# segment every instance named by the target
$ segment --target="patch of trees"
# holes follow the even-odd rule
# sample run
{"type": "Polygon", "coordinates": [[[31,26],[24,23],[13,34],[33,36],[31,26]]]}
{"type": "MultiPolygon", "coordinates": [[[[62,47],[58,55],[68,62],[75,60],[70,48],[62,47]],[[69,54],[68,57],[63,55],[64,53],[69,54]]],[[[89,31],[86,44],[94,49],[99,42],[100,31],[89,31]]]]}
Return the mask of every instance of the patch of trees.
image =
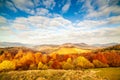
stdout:
{"type": "Polygon", "coordinates": [[[52,54],[43,54],[39,52],[29,51],[30,50],[26,51],[25,51],[21,49],[19,49],[15,55],[13,55],[9,52],[8,51],[4,51],[0,56],[0,71],[9,70],[20,70],[37,69],[64,69],[68,70],[69,69],[78,69],[95,68],[112,67],[120,67],[120,55],[119,53],[115,51],[109,52],[110,51],[100,52],[99,51],[96,53],[92,53],[92,52],[80,54],[74,54],[60,55],[56,53],[52,54]]]}

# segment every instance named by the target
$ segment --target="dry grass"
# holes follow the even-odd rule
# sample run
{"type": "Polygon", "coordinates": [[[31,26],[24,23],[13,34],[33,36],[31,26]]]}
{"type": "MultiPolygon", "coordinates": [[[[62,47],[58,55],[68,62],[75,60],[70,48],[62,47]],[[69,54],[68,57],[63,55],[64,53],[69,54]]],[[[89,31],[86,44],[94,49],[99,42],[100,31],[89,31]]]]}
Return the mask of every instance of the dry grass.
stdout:
{"type": "Polygon", "coordinates": [[[4,72],[0,73],[0,80],[120,80],[120,68],[96,68],[98,69],[94,69],[78,70],[34,70],[20,71],[16,71],[4,72]]]}

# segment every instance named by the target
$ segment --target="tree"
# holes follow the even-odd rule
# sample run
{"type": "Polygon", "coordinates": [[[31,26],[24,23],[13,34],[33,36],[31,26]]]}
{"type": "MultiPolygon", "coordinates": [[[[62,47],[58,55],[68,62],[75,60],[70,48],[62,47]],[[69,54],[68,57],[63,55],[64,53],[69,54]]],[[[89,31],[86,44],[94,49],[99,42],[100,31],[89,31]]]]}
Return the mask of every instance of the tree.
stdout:
{"type": "Polygon", "coordinates": [[[68,58],[66,62],[64,61],[63,60],[62,67],[64,69],[74,69],[75,67],[71,58],[68,58]]]}
{"type": "Polygon", "coordinates": [[[91,62],[84,57],[82,56],[77,57],[74,61],[74,63],[77,69],[78,67],[78,69],[81,68],[93,68],[94,66],[91,62]]]}
{"type": "Polygon", "coordinates": [[[48,58],[46,57],[49,57],[45,54],[43,54],[42,57],[42,63],[47,63],[48,62],[48,58]]]}
{"type": "Polygon", "coordinates": [[[98,68],[109,67],[109,65],[101,62],[102,61],[97,60],[93,60],[93,63],[96,68],[98,68]]]}
{"type": "Polygon", "coordinates": [[[15,70],[15,65],[12,61],[6,60],[1,63],[0,64],[0,71],[7,70],[15,70]]]}
{"type": "Polygon", "coordinates": [[[39,62],[38,67],[38,69],[42,69],[45,70],[43,69],[48,69],[48,66],[44,64],[41,62],[39,62]]]}
{"type": "Polygon", "coordinates": [[[113,52],[115,53],[110,53],[108,52],[104,54],[106,58],[108,61],[109,66],[114,67],[120,67],[120,54],[118,53],[113,52]]]}
{"type": "Polygon", "coordinates": [[[35,61],[37,65],[40,61],[43,61],[41,60],[42,54],[39,52],[38,52],[34,54],[35,56],[35,61]]]}
{"type": "Polygon", "coordinates": [[[14,58],[17,59],[21,59],[19,58],[23,57],[24,53],[22,49],[19,49],[17,54],[16,54],[14,58]]]}
{"type": "Polygon", "coordinates": [[[23,57],[19,59],[19,62],[17,62],[17,70],[19,68],[24,69],[28,69],[31,64],[35,64],[35,58],[33,53],[29,51],[25,54],[23,55],[25,56],[21,56],[23,57]]]}
{"type": "Polygon", "coordinates": [[[103,53],[97,53],[94,57],[93,59],[96,60],[96,59],[100,61],[105,64],[109,63],[108,62],[106,58],[103,53]]]}
{"type": "Polygon", "coordinates": [[[56,61],[53,61],[51,66],[52,66],[53,69],[61,69],[61,67],[62,67],[60,62],[58,60],[54,60],[56,61]]]}

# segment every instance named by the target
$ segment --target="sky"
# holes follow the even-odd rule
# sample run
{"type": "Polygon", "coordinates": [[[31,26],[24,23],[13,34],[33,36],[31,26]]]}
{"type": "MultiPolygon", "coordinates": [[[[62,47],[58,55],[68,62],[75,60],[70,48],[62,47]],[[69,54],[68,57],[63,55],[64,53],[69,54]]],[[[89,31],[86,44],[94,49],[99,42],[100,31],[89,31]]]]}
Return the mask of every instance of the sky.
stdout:
{"type": "Polygon", "coordinates": [[[18,42],[28,44],[52,44],[73,43],[86,43],[90,44],[105,43],[113,43],[111,42],[119,43],[120,41],[120,0],[0,0],[0,42],[18,42]]]}

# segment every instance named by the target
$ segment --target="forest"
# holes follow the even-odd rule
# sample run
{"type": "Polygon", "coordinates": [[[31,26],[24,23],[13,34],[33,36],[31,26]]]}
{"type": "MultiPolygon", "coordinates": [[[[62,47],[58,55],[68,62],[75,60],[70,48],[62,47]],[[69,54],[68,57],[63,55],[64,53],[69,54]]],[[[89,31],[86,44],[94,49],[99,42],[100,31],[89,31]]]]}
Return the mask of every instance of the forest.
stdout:
{"type": "Polygon", "coordinates": [[[38,70],[55,69],[72,70],[78,70],[92,68],[98,68],[115,67],[120,67],[120,45],[117,45],[113,46],[101,49],[94,50],[90,52],[88,52],[77,54],[62,54],[52,53],[46,54],[39,51],[35,51],[30,49],[24,48],[18,48],[20,47],[12,48],[11,47],[5,48],[1,48],[0,51],[0,71],[20,70],[38,70]]]}

